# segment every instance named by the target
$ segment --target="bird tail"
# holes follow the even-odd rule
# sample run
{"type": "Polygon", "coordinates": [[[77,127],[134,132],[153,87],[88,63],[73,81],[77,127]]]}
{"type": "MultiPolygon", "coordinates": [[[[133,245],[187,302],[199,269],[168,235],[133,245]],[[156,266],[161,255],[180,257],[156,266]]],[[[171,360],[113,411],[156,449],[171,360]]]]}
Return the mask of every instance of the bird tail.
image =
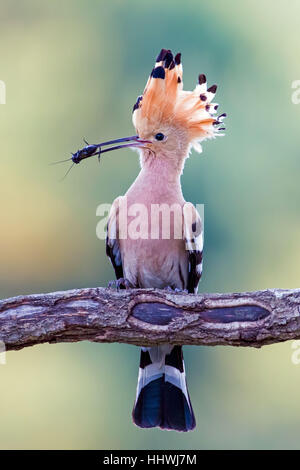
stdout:
{"type": "Polygon", "coordinates": [[[184,364],[181,346],[164,345],[148,348],[142,348],[141,353],[136,399],[132,415],[134,423],[138,426],[144,428],[159,427],[163,429],[182,431],[189,431],[194,429],[196,424],[194,415],[187,388],[184,364]]]}

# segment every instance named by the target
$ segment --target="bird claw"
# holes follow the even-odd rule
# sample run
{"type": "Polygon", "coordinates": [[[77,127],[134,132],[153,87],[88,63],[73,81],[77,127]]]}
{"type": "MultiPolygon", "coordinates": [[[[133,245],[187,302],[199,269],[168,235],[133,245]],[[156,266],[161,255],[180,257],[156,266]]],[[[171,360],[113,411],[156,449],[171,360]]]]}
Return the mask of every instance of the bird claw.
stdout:
{"type": "Polygon", "coordinates": [[[130,289],[135,287],[133,285],[128,279],[124,278],[120,278],[116,280],[109,281],[108,286],[110,288],[116,288],[117,290],[122,289],[130,289]]]}
{"type": "Polygon", "coordinates": [[[175,287],[174,289],[172,286],[168,286],[163,289],[169,291],[167,292],[175,293],[173,292],[178,293],[183,293],[188,294],[188,290],[186,289],[182,289],[175,287]]]}
{"type": "Polygon", "coordinates": [[[174,292],[174,289],[170,286],[169,285],[162,290],[165,290],[169,292],[174,292]]]}

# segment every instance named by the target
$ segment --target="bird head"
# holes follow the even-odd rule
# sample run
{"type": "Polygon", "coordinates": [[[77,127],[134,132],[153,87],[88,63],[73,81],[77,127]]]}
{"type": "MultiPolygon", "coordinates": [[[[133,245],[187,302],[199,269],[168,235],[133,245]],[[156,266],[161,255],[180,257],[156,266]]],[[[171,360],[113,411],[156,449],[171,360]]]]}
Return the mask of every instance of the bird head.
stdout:
{"type": "Polygon", "coordinates": [[[182,171],[184,159],[189,155],[189,150],[193,148],[198,152],[202,151],[201,142],[206,139],[213,138],[221,134],[225,127],[219,127],[226,116],[225,112],[214,118],[218,108],[218,104],[212,102],[218,86],[213,85],[208,88],[205,74],[199,74],[198,83],[193,91],[183,91],[183,72],[180,53],[174,56],[170,50],[162,49],[157,58],[142,95],[138,97],[133,109],[133,123],[137,131],[137,135],[112,140],[98,144],[89,145],[72,155],[73,164],[79,163],[84,159],[122,148],[137,148],[141,154],[141,161],[142,167],[145,162],[154,158],[159,162],[167,159],[176,170],[182,171]]]}
{"type": "Polygon", "coordinates": [[[220,131],[226,129],[218,127],[226,116],[226,113],[214,118],[219,105],[213,102],[217,88],[216,84],[207,88],[207,82],[204,74],[199,75],[197,85],[193,91],[183,91],[183,72],[180,52],[174,57],[170,50],[162,49],[158,56],[143,93],[137,100],[133,108],[133,123],[140,139],[149,142],[143,149],[143,153],[148,150],[157,157],[161,156],[186,157],[192,147],[198,152],[202,152],[201,141],[221,135],[220,131]]]}

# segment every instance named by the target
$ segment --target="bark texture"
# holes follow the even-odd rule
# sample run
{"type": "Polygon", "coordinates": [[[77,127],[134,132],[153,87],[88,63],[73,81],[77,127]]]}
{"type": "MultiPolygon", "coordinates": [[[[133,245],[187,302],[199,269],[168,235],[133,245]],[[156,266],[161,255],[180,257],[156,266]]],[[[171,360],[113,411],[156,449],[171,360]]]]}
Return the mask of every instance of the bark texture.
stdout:
{"type": "Polygon", "coordinates": [[[276,289],[244,293],[206,294],[195,295],[150,289],[117,290],[106,288],[86,288],[52,293],[20,296],[0,301],[0,341],[4,342],[6,350],[15,350],[41,343],[72,342],[86,340],[97,342],[119,342],[146,346],[167,343],[197,345],[225,345],[257,347],[290,339],[300,339],[300,289],[292,290],[276,289]]]}

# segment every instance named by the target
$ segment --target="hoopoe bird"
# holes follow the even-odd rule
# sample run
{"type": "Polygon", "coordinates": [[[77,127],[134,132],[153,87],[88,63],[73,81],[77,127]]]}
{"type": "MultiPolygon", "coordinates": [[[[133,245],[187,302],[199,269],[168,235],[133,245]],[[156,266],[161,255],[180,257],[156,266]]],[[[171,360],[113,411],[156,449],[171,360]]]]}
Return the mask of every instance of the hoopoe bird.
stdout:
{"type": "MultiPolygon", "coordinates": [[[[203,234],[200,216],[193,205],[185,201],[182,192],[180,180],[186,158],[193,147],[198,152],[202,152],[201,141],[220,135],[224,128],[219,126],[227,114],[214,117],[219,105],[212,102],[218,86],[212,85],[208,89],[205,74],[199,75],[198,83],[193,91],[183,91],[183,72],[180,53],[174,56],[170,50],[162,49],[158,56],[143,93],[137,100],[133,108],[133,122],[137,135],[99,144],[100,150],[103,145],[128,142],[106,150],[127,147],[139,148],[141,171],[125,195],[116,199],[111,208],[107,227],[106,252],[112,263],[117,279],[116,284],[118,288],[152,288],[180,290],[196,294],[202,271],[203,234]],[[167,238],[163,237],[161,222],[147,221],[145,232],[140,237],[120,236],[120,209],[125,200],[127,208],[139,204],[146,208],[149,215],[153,206],[166,204],[170,207],[176,206],[180,208],[180,216],[170,222],[174,233],[177,224],[182,223],[181,237],[171,236],[167,238]],[[157,237],[150,237],[155,228],[157,237]]],[[[143,428],[159,427],[166,430],[189,431],[195,428],[195,418],[187,387],[184,364],[181,346],[164,345],[160,346],[142,348],[141,353],[136,398],[132,415],[134,424],[143,428]]],[[[132,216],[127,211],[126,222],[130,223],[132,216]]]]}

